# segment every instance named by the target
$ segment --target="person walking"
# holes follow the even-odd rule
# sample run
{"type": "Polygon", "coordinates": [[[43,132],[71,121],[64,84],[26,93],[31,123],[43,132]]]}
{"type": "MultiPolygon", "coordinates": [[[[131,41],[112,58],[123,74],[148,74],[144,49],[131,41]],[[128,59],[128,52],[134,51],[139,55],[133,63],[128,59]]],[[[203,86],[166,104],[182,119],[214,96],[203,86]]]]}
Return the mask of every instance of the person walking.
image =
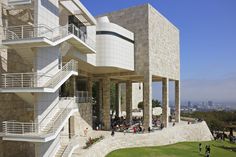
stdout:
{"type": "Polygon", "coordinates": [[[202,144],[200,142],[199,144],[199,153],[201,153],[202,148],[202,144]]]}
{"type": "Polygon", "coordinates": [[[111,134],[112,138],[115,134],[114,128],[113,127],[111,134]]]}
{"type": "Polygon", "coordinates": [[[205,153],[206,157],[210,157],[210,145],[206,145],[205,149],[205,153]]]}

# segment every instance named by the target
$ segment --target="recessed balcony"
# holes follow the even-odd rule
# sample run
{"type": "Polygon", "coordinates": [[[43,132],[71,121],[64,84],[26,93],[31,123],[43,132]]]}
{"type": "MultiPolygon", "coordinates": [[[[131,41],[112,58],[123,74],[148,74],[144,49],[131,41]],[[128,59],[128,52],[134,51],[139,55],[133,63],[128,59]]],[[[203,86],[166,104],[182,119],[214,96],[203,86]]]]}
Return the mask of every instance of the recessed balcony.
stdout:
{"type": "Polygon", "coordinates": [[[3,45],[16,49],[20,47],[40,47],[55,46],[64,42],[68,42],[69,43],[76,48],[82,53],[88,54],[91,53],[95,53],[95,48],[96,44],[94,40],[92,39],[85,33],[73,24],[68,24],[70,25],[60,26],[52,29],[44,25],[34,26],[30,25],[10,26],[5,28],[4,30],[4,34],[5,38],[2,42],[3,45]]]}

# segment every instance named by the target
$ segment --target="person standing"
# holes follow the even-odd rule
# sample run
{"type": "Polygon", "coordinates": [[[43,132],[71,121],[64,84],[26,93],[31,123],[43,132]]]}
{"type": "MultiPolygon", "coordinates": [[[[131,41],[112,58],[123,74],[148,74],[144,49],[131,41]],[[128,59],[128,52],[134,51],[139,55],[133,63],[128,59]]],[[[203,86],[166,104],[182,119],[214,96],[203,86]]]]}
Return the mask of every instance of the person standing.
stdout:
{"type": "Polygon", "coordinates": [[[87,127],[84,131],[84,136],[87,137],[88,129],[87,127]]]}
{"type": "Polygon", "coordinates": [[[199,153],[201,153],[202,148],[202,144],[200,142],[199,144],[199,153]]]}

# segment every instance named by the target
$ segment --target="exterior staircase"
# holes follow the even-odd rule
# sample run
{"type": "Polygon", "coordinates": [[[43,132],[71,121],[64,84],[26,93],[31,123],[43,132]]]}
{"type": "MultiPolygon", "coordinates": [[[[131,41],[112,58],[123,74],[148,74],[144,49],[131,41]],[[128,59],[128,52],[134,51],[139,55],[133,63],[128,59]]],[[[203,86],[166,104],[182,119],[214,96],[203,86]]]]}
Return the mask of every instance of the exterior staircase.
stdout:
{"type": "Polygon", "coordinates": [[[56,157],[62,157],[63,154],[67,146],[65,145],[60,145],[60,146],[55,156],[56,157]]]}
{"type": "Polygon", "coordinates": [[[34,142],[46,142],[50,141],[54,139],[59,135],[61,130],[70,117],[74,112],[78,112],[78,108],[73,97],[70,99],[64,100],[60,100],[58,104],[57,105],[59,108],[57,112],[51,117],[44,117],[46,118],[50,118],[50,121],[45,124],[39,123],[40,124],[34,123],[27,123],[11,121],[7,121],[3,122],[3,132],[1,136],[3,137],[3,140],[23,141],[34,142]]]}
{"type": "Polygon", "coordinates": [[[49,77],[47,74],[29,73],[9,73],[1,74],[1,87],[0,92],[6,92],[15,93],[19,92],[24,93],[45,92],[54,92],[58,89],[59,89],[62,84],[66,81],[73,75],[78,75],[77,68],[78,70],[78,65],[76,61],[72,60],[71,60],[62,67],[54,76],[50,76],[49,81],[43,84],[40,82],[41,78],[45,77],[49,77]]]}

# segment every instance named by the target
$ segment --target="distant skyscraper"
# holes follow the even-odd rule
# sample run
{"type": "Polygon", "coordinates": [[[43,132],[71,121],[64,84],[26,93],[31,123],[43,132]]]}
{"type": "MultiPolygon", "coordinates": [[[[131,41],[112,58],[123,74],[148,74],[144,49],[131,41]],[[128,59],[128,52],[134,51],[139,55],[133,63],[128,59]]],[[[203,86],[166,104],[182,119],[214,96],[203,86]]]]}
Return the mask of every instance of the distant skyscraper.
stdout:
{"type": "Polygon", "coordinates": [[[188,101],[188,107],[191,107],[192,106],[191,101],[188,101]]]}
{"type": "Polygon", "coordinates": [[[208,106],[213,106],[213,101],[208,101],[208,106]]]}

